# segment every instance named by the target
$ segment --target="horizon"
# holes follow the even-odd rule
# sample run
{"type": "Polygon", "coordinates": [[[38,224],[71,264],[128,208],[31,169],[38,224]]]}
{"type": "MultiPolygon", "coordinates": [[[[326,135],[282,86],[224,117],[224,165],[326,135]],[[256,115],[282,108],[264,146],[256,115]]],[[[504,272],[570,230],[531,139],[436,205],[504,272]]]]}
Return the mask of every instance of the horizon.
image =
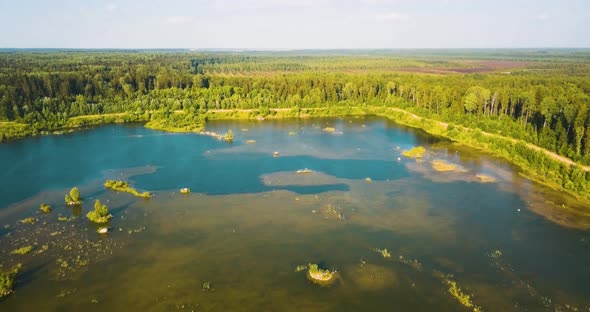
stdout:
{"type": "Polygon", "coordinates": [[[411,2],[399,0],[349,0],[345,1],[325,0],[233,0],[199,1],[179,0],[165,2],[161,0],[92,0],[82,3],[63,0],[47,3],[36,0],[0,3],[0,49],[82,49],[145,50],[168,49],[275,51],[316,50],[383,50],[450,49],[581,49],[590,48],[590,37],[586,35],[585,21],[590,19],[590,4],[582,0],[569,0],[563,1],[501,0],[493,2],[461,0],[420,0],[411,2]]]}

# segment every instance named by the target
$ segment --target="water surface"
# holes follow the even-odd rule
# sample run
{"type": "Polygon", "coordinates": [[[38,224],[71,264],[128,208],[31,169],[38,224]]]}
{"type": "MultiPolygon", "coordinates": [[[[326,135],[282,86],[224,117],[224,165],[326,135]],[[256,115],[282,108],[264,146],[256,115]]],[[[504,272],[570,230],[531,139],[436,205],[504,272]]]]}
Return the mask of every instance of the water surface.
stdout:
{"type": "Polygon", "coordinates": [[[196,134],[168,134],[137,126],[107,126],[67,135],[29,138],[0,146],[0,235],[0,262],[6,269],[19,262],[25,264],[14,294],[0,302],[2,311],[52,311],[109,310],[188,311],[263,310],[356,311],[361,310],[442,311],[474,310],[464,306],[448,291],[453,281],[475,306],[491,311],[587,311],[590,307],[590,264],[590,238],[584,205],[565,195],[525,180],[513,166],[491,157],[379,118],[347,118],[298,120],[211,122],[207,129],[223,133],[232,128],[236,142],[230,144],[196,134]],[[84,217],[96,198],[107,204],[114,216],[108,235],[99,235],[84,217]],[[330,287],[317,286],[294,268],[308,262],[339,271],[340,279],[330,287]],[[103,181],[111,178],[128,181],[137,188],[155,193],[149,201],[102,188],[103,181]],[[63,196],[71,186],[79,186],[85,201],[80,209],[64,207],[63,196]],[[428,150],[422,161],[401,157],[402,150],[420,145],[428,150]],[[451,172],[434,171],[431,161],[440,159],[458,166],[451,172]],[[51,204],[55,210],[47,216],[37,212],[41,201],[51,204]],[[12,249],[31,245],[34,251],[22,256],[11,254],[12,249]],[[31,216],[39,220],[34,224],[21,224],[17,221],[31,216]],[[387,248],[393,257],[384,258],[374,249],[387,248]],[[482,183],[477,174],[492,176],[496,182],[482,183]],[[314,174],[295,174],[297,169],[310,168],[314,174]],[[183,196],[177,190],[188,186],[193,193],[183,196]],[[335,134],[321,130],[328,126],[337,128],[335,134]]]}

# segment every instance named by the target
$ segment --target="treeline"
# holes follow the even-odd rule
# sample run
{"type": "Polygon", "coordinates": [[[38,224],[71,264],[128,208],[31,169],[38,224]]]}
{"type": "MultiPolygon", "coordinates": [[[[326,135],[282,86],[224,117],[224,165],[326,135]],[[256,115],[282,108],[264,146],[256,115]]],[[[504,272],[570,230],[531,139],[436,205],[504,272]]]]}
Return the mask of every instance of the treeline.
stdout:
{"type": "Polygon", "coordinates": [[[30,125],[36,132],[63,127],[75,116],[130,112],[142,117],[147,112],[155,116],[138,118],[144,120],[175,118],[185,128],[201,112],[212,109],[252,109],[379,105],[398,106],[433,118],[506,135],[533,143],[586,164],[590,164],[590,77],[589,63],[579,56],[585,52],[576,51],[572,57],[553,58],[549,61],[532,57],[526,63],[516,64],[518,68],[486,73],[449,73],[455,71],[476,71],[485,63],[463,62],[453,58],[435,57],[421,59],[398,55],[270,55],[220,53],[216,54],[181,52],[173,53],[79,52],[27,53],[0,53],[0,121],[14,121],[30,125]],[[190,115],[181,117],[172,113],[181,109],[190,115]],[[432,71],[446,74],[428,74],[432,71]]]}

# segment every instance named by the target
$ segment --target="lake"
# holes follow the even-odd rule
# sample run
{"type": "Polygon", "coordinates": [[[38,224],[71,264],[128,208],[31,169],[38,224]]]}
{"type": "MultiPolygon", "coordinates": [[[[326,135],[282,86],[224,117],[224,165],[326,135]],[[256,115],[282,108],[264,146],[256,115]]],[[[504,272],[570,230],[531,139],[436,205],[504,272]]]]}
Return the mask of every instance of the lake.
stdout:
{"type": "Polygon", "coordinates": [[[518,169],[494,157],[380,118],[351,118],[249,121],[218,121],[207,123],[207,130],[223,133],[232,128],[235,137],[232,144],[199,134],[172,134],[146,129],[139,125],[111,125],[59,136],[34,137],[0,145],[0,262],[5,270],[23,263],[14,293],[0,302],[0,311],[370,311],[374,310],[433,311],[590,311],[590,217],[584,204],[567,195],[522,178],[518,169]],[[113,215],[108,234],[97,234],[97,227],[84,217],[97,199],[106,204],[113,215]],[[337,272],[330,286],[317,285],[296,268],[312,263],[337,272]],[[103,188],[105,179],[127,180],[136,189],[154,193],[149,200],[103,188]],[[73,185],[79,187],[85,203],[80,207],[65,207],[64,196],[73,185]],[[405,158],[401,152],[416,146],[427,148],[423,159],[405,158]],[[24,255],[11,254],[14,249],[32,245],[32,251],[24,255]],[[53,205],[53,211],[45,215],[38,210],[41,203],[53,205]],[[33,225],[18,222],[29,217],[37,219],[33,225]],[[186,196],[178,192],[185,186],[193,191],[186,196]],[[300,174],[295,171],[308,168],[313,172],[300,174]],[[383,248],[392,256],[383,257],[383,248]]]}

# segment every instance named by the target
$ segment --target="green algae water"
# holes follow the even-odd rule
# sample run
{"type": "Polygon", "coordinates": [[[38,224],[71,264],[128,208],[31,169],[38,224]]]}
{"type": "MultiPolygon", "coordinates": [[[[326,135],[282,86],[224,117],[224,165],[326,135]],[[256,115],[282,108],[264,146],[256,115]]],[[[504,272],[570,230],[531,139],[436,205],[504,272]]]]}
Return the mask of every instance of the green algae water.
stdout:
{"type": "Polygon", "coordinates": [[[418,311],[588,311],[590,307],[590,214],[583,202],[524,179],[516,168],[498,159],[378,118],[305,119],[301,120],[210,122],[207,130],[223,133],[232,128],[235,143],[230,144],[199,134],[171,134],[145,129],[141,125],[107,126],[61,136],[35,137],[0,145],[0,263],[5,271],[22,262],[14,293],[0,301],[0,311],[369,311],[374,310],[418,311]],[[84,218],[96,199],[106,204],[113,215],[107,234],[97,234],[97,227],[84,218]],[[318,286],[295,268],[311,263],[338,273],[331,286],[318,286]],[[106,179],[125,180],[140,191],[153,192],[149,200],[103,188],[106,179]],[[77,185],[84,200],[82,207],[65,207],[63,194],[77,185]],[[427,148],[421,159],[406,159],[401,152],[416,146],[427,148]],[[38,210],[41,203],[51,204],[53,211],[45,215],[38,210]],[[31,246],[33,250],[22,256],[11,252],[16,249],[31,246]],[[178,191],[185,187],[192,189],[186,196],[178,191]],[[34,224],[18,222],[32,216],[34,224]],[[387,249],[391,257],[382,257],[381,250],[387,249]],[[448,165],[442,172],[439,163],[448,165]]]}

